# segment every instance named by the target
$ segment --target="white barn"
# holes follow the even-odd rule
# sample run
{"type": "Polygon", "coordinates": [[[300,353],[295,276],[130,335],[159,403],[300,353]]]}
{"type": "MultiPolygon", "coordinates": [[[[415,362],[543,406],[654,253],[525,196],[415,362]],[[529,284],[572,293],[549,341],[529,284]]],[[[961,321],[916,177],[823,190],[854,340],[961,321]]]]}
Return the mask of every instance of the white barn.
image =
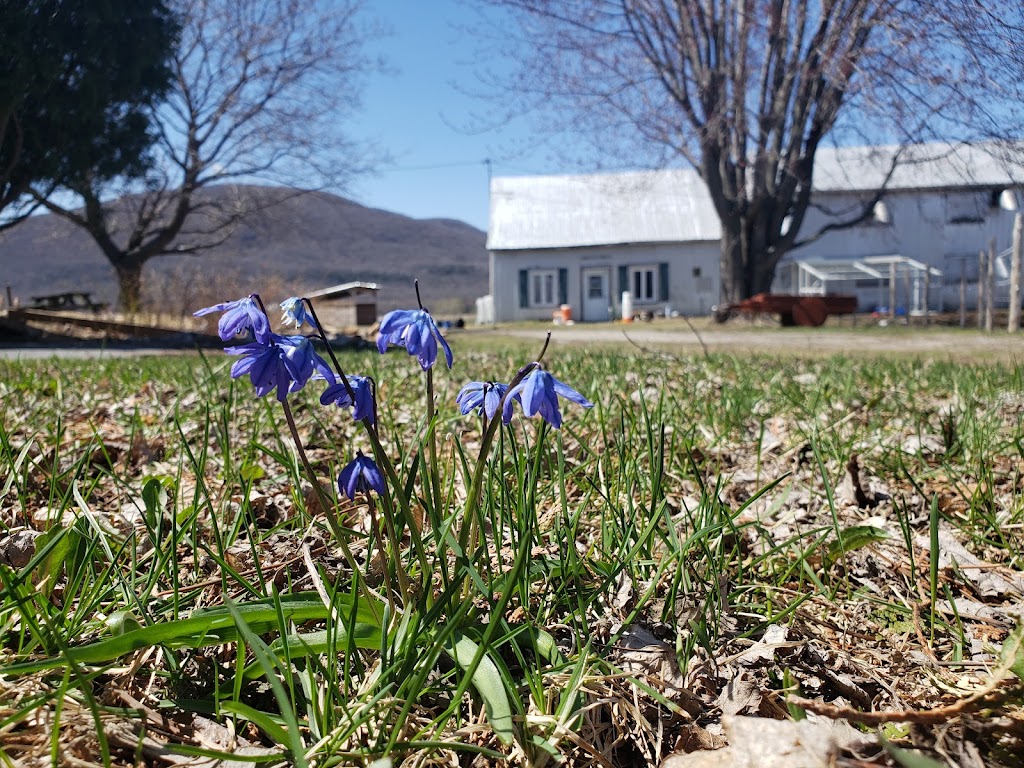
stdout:
{"type": "MultiPolygon", "coordinates": [[[[704,183],[693,170],[665,170],[604,174],[493,178],[487,244],[490,260],[490,287],[495,321],[549,319],[560,305],[571,305],[574,320],[599,321],[620,316],[622,292],[630,291],[635,311],[663,312],[668,309],[691,315],[707,314],[719,299],[719,222],[704,183]]],[[[1024,166],[1001,158],[989,147],[930,143],[902,149],[894,169],[895,148],[867,147],[819,150],[816,159],[812,201],[801,234],[815,233],[826,223],[851,219],[883,184],[886,191],[870,220],[851,228],[835,230],[788,254],[778,266],[774,291],[798,293],[856,293],[864,310],[886,302],[892,277],[897,305],[921,309],[925,300],[931,309],[957,306],[961,280],[971,287],[967,295],[973,307],[978,270],[978,252],[995,242],[997,284],[1005,284],[1013,222],[1024,181],[1024,166]],[[922,282],[930,282],[930,290],[923,294],[922,282]]]]}

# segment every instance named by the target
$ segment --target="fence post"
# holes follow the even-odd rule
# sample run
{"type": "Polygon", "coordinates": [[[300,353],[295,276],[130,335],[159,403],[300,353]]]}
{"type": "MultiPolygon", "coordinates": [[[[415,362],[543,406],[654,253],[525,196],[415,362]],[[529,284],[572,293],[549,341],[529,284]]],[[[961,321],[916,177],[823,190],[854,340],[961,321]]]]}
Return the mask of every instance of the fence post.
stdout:
{"type": "Polygon", "coordinates": [[[966,258],[962,258],[960,261],[961,266],[960,273],[959,298],[959,324],[960,328],[966,328],[966,258]]]}
{"type": "Polygon", "coordinates": [[[990,240],[987,263],[986,282],[986,297],[985,328],[986,332],[992,332],[994,319],[994,290],[995,260],[996,256],[995,245],[995,237],[990,240]]]}
{"type": "Polygon", "coordinates": [[[1024,248],[1024,214],[1016,213],[1014,220],[1010,273],[1008,331],[1010,334],[1018,331],[1020,327],[1021,304],[1020,299],[1022,259],[1022,248],[1024,248]]]}
{"type": "Polygon", "coordinates": [[[923,296],[924,322],[925,326],[930,326],[930,309],[929,305],[930,297],[930,275],[931,269],[930,265],[926,265],[923,282],[923,296]]]}
{"type": "Polygon", "coordinates": [[[977,326],[980,331],[984,326],[985,291],[986,279],[986,254],[984,250],[979,250],[979,259],[977,281],[977,303],[976,307],[977,315],[977,326]]]}
{"type": "Polygon", "coordinates": [[[896,261],[890,262],[889,287],[889,317],[890,321],[894,320],[896,313],[896,294],[897,270],[896,261]]]}

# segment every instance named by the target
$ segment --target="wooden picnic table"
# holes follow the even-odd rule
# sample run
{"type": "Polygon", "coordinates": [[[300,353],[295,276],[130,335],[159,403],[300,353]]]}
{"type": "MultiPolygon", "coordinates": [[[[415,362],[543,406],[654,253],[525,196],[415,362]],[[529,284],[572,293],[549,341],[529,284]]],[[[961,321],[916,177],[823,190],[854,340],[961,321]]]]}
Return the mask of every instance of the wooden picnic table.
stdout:
{"type": "Polygon", "coordinates": [[[91,292],[66,292],[32,297],[33,304],[31,308],[58,311],[72,311],[87,310],[97,313],[107,308],[107,304],[92,301],[91,292]]]}

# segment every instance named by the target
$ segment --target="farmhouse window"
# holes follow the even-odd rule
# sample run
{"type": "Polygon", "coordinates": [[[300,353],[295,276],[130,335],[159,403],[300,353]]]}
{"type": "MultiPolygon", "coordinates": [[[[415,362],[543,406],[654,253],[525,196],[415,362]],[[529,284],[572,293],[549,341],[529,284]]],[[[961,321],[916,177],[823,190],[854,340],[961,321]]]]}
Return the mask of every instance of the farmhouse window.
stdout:
{"type": "Polygon", "coordinates": [[[629,291],[636,302],[669,301],[669,264],[665,262],[654,265],[619,266],[619,291],[629,291]]]}
{"type": "Polygon", "coordinates": [[[631,283],[633,296],[636,301],[653,301],[655,294],[655,272],[653,268],[649,267],[631,268],[631,283]]]}
{"type": "Polygon", "coordinates": [[[568,269],[536,269],[532,270],[520,270],[519,277],[520,308],[544,308],[557,306],[566,303],[568,290],[567,281],[568,269]]]}
{"type": "Polygon", "coordinates": [[[553,270],[538,271],[531,272],[531,295],[530,302],[532,307],[541,307],[554,306],[555,302],[555,282],[557,278],[557,273],[553,270]]]}

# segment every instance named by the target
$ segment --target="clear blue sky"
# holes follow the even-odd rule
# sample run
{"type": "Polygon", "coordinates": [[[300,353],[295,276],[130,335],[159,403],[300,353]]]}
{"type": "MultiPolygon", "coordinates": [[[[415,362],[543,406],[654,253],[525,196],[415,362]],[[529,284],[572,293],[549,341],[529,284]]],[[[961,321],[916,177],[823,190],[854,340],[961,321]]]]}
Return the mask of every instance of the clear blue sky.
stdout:
{"type": "Polygon", "coordinates": [[[480,41],[457,27],[474,19],[473,10],[459,0],[372,0],[366,9],[392,30],[392,34],[373,43],[368,52],[382,57],[393,72],[371,76],[364,93],[363,107],[353,122],[353,135],[374,140],[393,160],[375,175],[354,179],[346,195],[361,204],[420,218],[441,217],[459,219],[486,231],[488,208],[488,171],[483,160],[491,158],[494,176],[567,172],[569,168],[552,166],[546,148],[532,149],[527,125],[511,124],[499,129],[473,133],[468,130],[476,121],[473,116],[487,112],[490,105],[462,91],[480,88],[474,74],[480,41]]]}

